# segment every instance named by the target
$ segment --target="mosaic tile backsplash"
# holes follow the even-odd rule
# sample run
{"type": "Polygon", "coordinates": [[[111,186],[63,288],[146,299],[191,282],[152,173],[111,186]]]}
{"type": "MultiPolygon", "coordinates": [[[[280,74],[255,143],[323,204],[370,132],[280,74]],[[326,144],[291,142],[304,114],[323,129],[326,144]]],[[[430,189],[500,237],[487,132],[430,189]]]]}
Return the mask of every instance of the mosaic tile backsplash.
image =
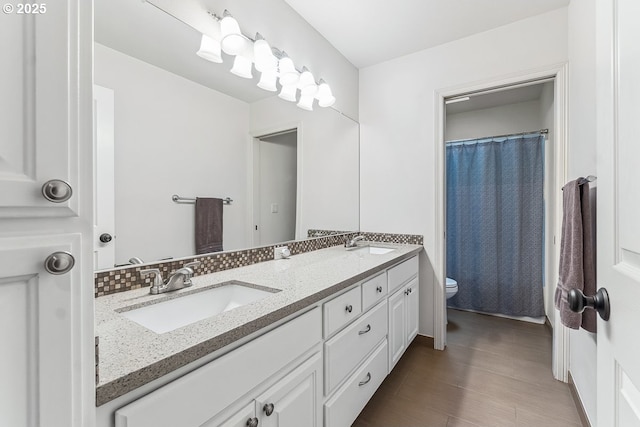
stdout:
{"type": "Polygon", "coordinates": [[[414,235],[362,232],[358,233],[352,232],[339,232],[327,230],[309,230],[307,234],[315,236],[324,236],[305,240],[287,242],[261,247],[195,256],[189,259],[163,261],[153,264],[146,264],[142,266],[129,266],[118,269],[94,273],[95,285],[95,297],[151,286],[153,275],[142,278],[139,272],[143,269],[159,268],[165,278],[172,272],[182,267],[185,263],[193,261],[201,261],[200,265],[194,269],[196,276],[249,265],[274,259],[274,248],[287,245],[292,255],[308,252],[344,244],[345,240],[350,239],[358,235],[363,235],[366,240],[380,242],[423,245],[423,237],[419,235],[414,235]]]}

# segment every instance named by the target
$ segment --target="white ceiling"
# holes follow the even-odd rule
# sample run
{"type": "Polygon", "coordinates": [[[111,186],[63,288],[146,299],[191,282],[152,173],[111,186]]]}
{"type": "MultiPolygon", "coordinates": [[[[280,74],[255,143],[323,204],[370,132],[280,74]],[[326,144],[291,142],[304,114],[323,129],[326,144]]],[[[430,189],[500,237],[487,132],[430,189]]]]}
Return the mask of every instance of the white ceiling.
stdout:
{"type": "Polygon", "coordinates": [[[284,0],[344,55],[355,67],[362,68],[452,41],[529,17],[567,6],[570,0],[396,0],[392,2],[380,0],[326,0],[320,1],[298,0],[284,0]]]}

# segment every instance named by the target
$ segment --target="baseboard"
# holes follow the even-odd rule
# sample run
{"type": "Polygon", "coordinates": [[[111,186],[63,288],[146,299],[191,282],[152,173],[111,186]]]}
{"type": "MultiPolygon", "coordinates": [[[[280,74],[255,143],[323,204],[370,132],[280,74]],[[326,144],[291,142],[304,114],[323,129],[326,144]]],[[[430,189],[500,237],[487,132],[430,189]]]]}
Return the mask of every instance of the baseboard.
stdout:
{"type": "Polygon", "coordinates": [[[576,388],[572,377],[571,372],[568,372],[568,382],[572,397],[576,406],[581,422],[583,427],[591,427],[590,423],[583,405],[576,388]]]}

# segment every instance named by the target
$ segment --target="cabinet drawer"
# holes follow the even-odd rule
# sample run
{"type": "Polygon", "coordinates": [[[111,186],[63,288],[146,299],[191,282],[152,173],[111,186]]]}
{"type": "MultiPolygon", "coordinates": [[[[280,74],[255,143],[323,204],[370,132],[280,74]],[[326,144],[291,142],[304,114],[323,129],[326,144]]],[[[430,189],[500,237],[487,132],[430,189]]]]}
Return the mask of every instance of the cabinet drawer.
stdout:
{"type": "Polygon", "coordinates": [[[361,294],[360,285],[343,294],[324,304],[323,308],[324,312],[324,337],[326,338],[359,315],[362,311],[361,300],[361,294]]]}
{"type": "Polygon", "coordinates": [[[362,284],[362,309],[365,313],[369,308],[373,306],[387,295],[387,276],[385,271],[383,273],[373,278],[368,280],[362,284]]]}
{"type": "Polygon", "coordinates": [[[325,395],[328,396],[344,379],[387,334],[387,303],[384,301],[344,330],[325,343],[325,395]]]}
{"type": "Polygon", "coordinates": [[[324,407],[325,423],[325,427],[339,427],[350,426],[367,403],[371,397],[383,381],[387,372],[387,343],[385,339],[364,363],[335,394],[332,398],[327,401],[324,407]]]}
{"type": "Polygon", "coordinates": [[[418,255],[411,258],[388,270],[388,293],[390,294],[413,277],[417,275],[418,271],[418,255]]]}
{"type": "Polygon", "coordinates": [[[115,427],[198,427],[213,417],[283,368],[321,341],[320,318],[321,314],[319,308],[315,308],[188,374],[117,410],[115,416],[115,427]]]}

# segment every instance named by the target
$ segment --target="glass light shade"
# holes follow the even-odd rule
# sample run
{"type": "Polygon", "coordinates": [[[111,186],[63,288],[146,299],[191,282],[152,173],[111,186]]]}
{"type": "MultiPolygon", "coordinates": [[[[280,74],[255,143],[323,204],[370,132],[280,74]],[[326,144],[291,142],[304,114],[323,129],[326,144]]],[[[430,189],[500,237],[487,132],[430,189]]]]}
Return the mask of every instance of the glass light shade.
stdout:
{"type": "Polygon", "coordinates": [[[299,74],[295,68],[293,61],[283,52],[283,57],[279,61],[280,84],[283,86],[297,85],[299,78],[299,74]]]}
{"type": "Polygon", "coordinates": [[[276,81],[277,79],[277,73],[274,71],[263,71],[259,82],[257,86],[265,90],[274,92],[277,91],[276,81]]]}
{"type": "Polygon", "coordinates": [[[277,60],[273,54],[270,46],[266,40],[262,39],[258,39],[258,35],[255,37],[257,38],[254,44],[254,48],[255,66],[257,70],[262,72],[269,71],[276,71],[278,66],[277,60]]]}
{"type": "Polygon", "coordinates": [[[305,67],[303,67],[303,71],[300,75],[298,86],[301,90],[302,95],[307,95],[314,96],[317,90],[317,86],[315,82],[315,78],[314,78],[312,73],[305,67]]]}
{"type": "Polygon", "coordinates": [[[300,101],[297,104],[298,107],[308,111],[313,111],[313,103],[314,99],[313,95],[304,95],[304,94],[300,97],[300,101]]]}
{"type": "Polygon", "coordinates": [[[233,66],[230,72],[238,76],[249,79],[253,78],[252,73],[252,64],[251,60],[241,55],[235,57],[233,66]]]}
{"type": "Polygon", "coordinates": [[[245,48],[246,38],[241,32],[237,21],[225,10],[223,17],[220,23],[221,29],[221,47],[224,52],[230,55],[237,55],[245,48]]]}
{"type": "Polygon", "coordinates": [[[203,34],[202,36],[200,48],[196,53],[200,57],[209,61],[217,63],[222,63],[221,50],[220,42],[208,36],[203,34]]]}
{"type": "Polygon", "coordinates": [[[315,96],[318,101],[318,105],[321,107],[330,107],[335,103],[336,99],[332,94],[330,86],[325,82],[321,80],[317,92],[315,96]]]}
{"type": "Polygon", "coordinates": [[[295,102],[297,100],[296,95],[297,91],[297,87],[294,85],[291,85],[287,86],[282,86],[281,92],[278,95],[280,98],[291,102],[295,102]]]}

